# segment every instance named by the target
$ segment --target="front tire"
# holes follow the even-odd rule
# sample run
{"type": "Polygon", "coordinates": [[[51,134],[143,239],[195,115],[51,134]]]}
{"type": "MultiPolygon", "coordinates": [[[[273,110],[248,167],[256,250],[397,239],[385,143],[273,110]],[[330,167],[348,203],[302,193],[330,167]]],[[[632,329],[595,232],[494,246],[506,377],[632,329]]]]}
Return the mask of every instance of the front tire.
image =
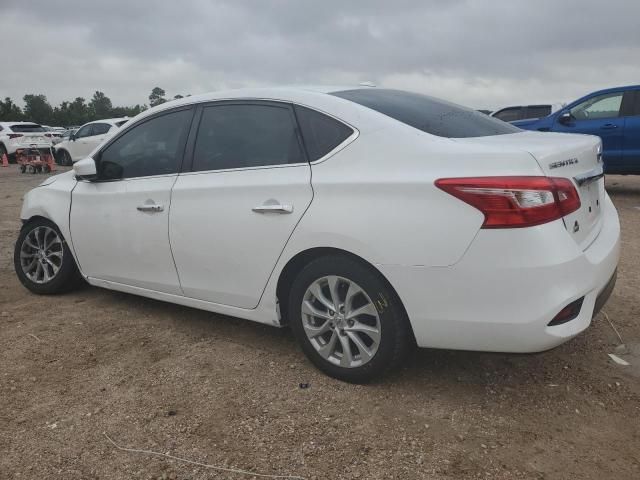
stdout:
{"type": "Polygon", "coordinates": [[[364,383],[382,375],[389,370],[399,365],[412,346],[410,326],[405,311],[396,295],[378,271],[349,256],[331,255],[316,259],[304,267],[295,279],[290,293],[287,312],[292,329],[307,356],[315,366],[330,376],[350,383],[364,383]]]}
{"type": "Polygon", "coordinates": [[[38,294],[55,294],[67,292],[78,286],[81,281],[81,277],[67,243],[56,225],[48,220],[41,218],[26,223],[21,230],[14,249],[14,265],[17,276],[23,285],[32,292],[38,294]]]}

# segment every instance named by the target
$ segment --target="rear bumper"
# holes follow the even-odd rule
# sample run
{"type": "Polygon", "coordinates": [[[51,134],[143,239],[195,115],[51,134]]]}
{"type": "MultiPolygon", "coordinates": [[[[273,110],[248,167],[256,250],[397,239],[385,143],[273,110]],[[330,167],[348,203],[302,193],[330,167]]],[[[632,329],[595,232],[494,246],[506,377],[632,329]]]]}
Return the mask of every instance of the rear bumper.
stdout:
{"type": "Polygon", "coordinates": [[[451,267],[414,267],[377,265],[397,291],[408,313],[418,345],[424,347],[501,352],[534,352],[550,349],[572,338],[588,327],[593,316],[606,301],[613,289],[619,256],[620,227],[617,213],[608,195],[604,204],[602,230],[587,250],[582,251],[560,221],[525,229],[499,230],[481,230],[463,258],[451,267]],[[566,305],[584,297],[579,315],[571,321],[555,326],[547,325],[566,305]]]}

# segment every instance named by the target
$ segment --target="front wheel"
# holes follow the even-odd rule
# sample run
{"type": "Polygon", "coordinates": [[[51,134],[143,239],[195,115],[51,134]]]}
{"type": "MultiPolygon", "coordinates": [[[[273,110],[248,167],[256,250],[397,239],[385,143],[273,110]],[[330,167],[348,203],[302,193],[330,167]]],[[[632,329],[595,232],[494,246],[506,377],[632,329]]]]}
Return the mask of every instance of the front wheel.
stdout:
{"type": "Polygon", "coordinates": [[[75,261],[65,240],[56,225],[45,219],[39,218],[24,225],[18,237],[14,251],[14,265],[17,276],[23,285],[33,293],[42,294],[54,294],[66,292],[77,286],[81,280],[81,276],[76,266],[75,261]]]}
{"type": "Polygon", "coordinates": [[[332,255],[313,260],[299,273],[290,292],[287,312],[291,326],[305,353],[315,366],[330,376],[349,382],[360,383],[369,381],[400,364],[412,345],[410,326],[403,308],[392,289],[377,271],[355,259],[346,256],[332,255]]]}

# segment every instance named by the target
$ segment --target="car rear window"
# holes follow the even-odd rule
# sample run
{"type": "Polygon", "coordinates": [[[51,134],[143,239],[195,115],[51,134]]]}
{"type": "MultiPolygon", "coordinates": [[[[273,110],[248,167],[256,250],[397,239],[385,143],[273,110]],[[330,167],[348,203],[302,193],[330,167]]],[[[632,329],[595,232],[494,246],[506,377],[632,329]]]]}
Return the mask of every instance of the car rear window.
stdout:
{"type": "Polygon", "coordinates": [[[451,138],[462,138],[491,136],[520,132],[519,128],[483,114],[474,110],[459,106],[455,104],[420,94],[396,90],[371,88],[333,92],[332,95],[348,100],[372,109],[420,130],[437,136],[451,138]]]}
{"type": "Polygon", "coordinates": [[[45,128],[37,124],[19,124],[17,125],[12,125],[11,128],[12,131],[18,133],[46,132],[47,130],[45,128]]]}

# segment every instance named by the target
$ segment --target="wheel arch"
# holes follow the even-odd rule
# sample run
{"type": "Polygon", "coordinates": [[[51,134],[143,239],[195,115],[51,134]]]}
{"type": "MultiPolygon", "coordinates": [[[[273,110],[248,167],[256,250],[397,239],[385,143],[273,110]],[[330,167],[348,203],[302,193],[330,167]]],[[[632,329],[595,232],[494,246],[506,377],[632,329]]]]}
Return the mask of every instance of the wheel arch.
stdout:
{"type": "MultiPolygon", "coordinates": [[[[385,276],[375,265],[358,255],[343,249],[332,247],[313,247],[299,252],[288,260],[279,275],[276,287],[276,296],[280,307],[281,321],[281,325],[288,325],[289,323],[287,308],[289,292],[297,275],[306,265],[315,260],[324,256],[331,255],[341,255],[352,259],[372,270],[388,287],[403,310],[405,317],[408,321],[408,316],[402,300],[393,286],[385,276]]],[[[413,329],[410,328],[411,332],[413,336],[413,329]]]]}

